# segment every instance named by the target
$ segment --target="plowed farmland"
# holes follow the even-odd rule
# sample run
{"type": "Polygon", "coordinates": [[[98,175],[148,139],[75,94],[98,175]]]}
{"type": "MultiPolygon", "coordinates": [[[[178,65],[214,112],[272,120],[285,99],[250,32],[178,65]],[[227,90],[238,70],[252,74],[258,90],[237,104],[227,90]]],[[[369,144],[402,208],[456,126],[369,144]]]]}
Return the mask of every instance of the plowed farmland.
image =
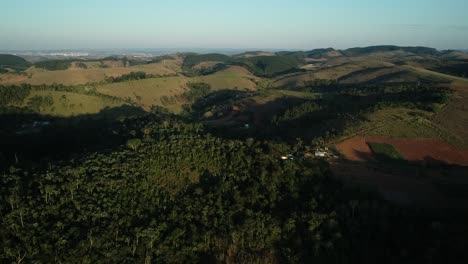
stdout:
{"type": "Polygon", "coordinates": [[[401,138],[379,137],[354,137],[337,145],[337,148],[347,159],[355,161],[364,161],[375,160],[371,150],[368,145],[369,142],[382,143],[392,144],[406,160],[411,161],[442,162],[443,163],[457,165],[468,166],[468,151],[458,149],[440,140],[434,139],[423,139],[401,138]]]}

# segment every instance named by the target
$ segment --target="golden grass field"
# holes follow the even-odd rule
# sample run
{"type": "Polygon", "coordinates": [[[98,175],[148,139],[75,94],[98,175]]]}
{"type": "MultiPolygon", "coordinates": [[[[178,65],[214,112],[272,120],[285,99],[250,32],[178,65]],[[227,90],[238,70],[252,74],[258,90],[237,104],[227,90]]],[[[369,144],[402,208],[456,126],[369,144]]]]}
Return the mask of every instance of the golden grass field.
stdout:
{"type": "Polygon", "coordinates": [[[25,75],[19,75],[8,73],[4,74],[0,74],[0,84],[17,84],[26,83],[35,85],[46,84],[51,84],[78,85],[90,83],[95,83],[103,81],[109,77],[115,77],[132,72],[141,71],[151,74],[168,75],[176,74],[181,71],[180,66],[180,60],[165,60],[158,63],[125,67],[117,62],[113,63],[103,63],[110,68],[99,68],[100,62],[86,62],[89,68],[85,69],[73,66],[66,70],[49,71],[32,67],[27,70],[25,75]]]}
{"type": "Polygon", "coordinates": [[[227,88],[233,88],[251,90],[256,90],[256,82],[261,79],[252,74],[246,69],[242,67],[238,66],[232,66],[224,70],[205,76],[195,77],[190,80],[192,82],[203,82],[211,85],[212,89],[217,90],[227,88]]]}
{"type": "Polygon", "coordinates": [[[157,105],[162,106],[161,97],[166,96],[172,96],[183,93],[186,89],[186,85],[189,80],[189,78],[181,76],[171,77],[155,78],[107,84],[99,85],[95,86],[96,90],[100,93],[109,95],[125,99],[129,98],[134,102],[142,106],[146,109],[148,109],[153,105],[157,105]]]}
{"type": "Polygon", "coordinates": [[[106,108],[118,107],[124,104],[121,102],[117,102],[99,97],[81,94],[67,92],[55,91],[32,91],[28,98],[27,98],[22,106],[26,106],[29,99],[34,96],[51,96],[54,103],[52,107],[41,109],[40,114],[64,117],[74,116],[86,114],[95,114],[106,108]]]}
{"type": "MultiPolygon", "coordinates": [[[[166,96],[170,97],[184,93],[187,89],[187,83],[192,82],[204,82],[210,84],[213,90],[225,89],[242,89],[255,90],[257,84],[253,81],[258,79],[242,67],[233,66],[226,69],[207,76],[195,77],[186,77],[181,75],[173,77],[154,78],[117,83],[113,83],[98,85],[94,86],[99,93],[105,94],[125,99],[128,98],[147,109],[154,105],[162,106],[161,97],[166,96]]],[[[167,106],[170,110],[177,112],[181,110],[181,105],[176,104],[167,106]]]]}

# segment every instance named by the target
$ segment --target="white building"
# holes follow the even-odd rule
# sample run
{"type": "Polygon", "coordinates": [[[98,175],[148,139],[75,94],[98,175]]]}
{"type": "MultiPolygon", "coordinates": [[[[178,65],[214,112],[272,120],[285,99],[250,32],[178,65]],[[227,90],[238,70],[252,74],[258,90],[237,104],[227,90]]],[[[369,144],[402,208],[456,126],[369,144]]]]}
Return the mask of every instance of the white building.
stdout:
{"type": "Polygon", "coordinates": [[[315,157],[325,157],[326,156],[326,152],[320,150],[316,150],[315,153],[315,157]]]}

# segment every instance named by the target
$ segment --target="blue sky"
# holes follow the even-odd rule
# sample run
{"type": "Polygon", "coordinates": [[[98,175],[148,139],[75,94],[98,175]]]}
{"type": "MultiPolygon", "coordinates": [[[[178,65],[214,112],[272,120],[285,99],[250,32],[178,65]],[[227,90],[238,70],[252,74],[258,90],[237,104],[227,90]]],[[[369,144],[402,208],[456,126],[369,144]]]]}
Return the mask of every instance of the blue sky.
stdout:
{"type": "Polygon", "coordinates": [[[250,49],[254,48],[289,49],[309,49],[323,47],[342,48],[383,44],[429,46],[441,49],[456,48],[468,48],[468,0],[462,0],[340,0],[319,1],[315,0],[164,0],[0,0],[0,49],[67,49],[90,48],[229,48],[250,49]]]}

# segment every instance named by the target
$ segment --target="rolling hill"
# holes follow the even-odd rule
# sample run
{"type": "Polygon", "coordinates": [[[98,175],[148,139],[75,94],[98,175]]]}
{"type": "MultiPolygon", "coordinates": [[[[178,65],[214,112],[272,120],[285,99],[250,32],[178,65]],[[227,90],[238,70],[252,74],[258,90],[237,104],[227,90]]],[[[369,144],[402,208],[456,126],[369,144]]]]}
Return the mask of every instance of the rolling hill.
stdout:
{"type": "Polygon", "coordinates": [[[116,77],[133,72],[142,71],[149,74],[165,76],[174,75],[181,71],[181,60],[163,60],[156,63],[142,64],[127,67],[120,61],[104,61],[66,61],[67,69],[51,70],[40,69],[34,66],[27,69],[20,73],[14,74],[0,74],[0,84],[15,84],[26,83],[36,85],[46,84],[47,85],[55,84],[74,85],[80,85],[90,83],[96,83],[104,81],[110,77],[116,77]],[[81,64],[81,68],[77,63],[81,64]]]}
{"type": "MultiPolygon", "coordinates": [[[[132,262],[133,249],[143,262],[152,262],[146,256],[150,249],[159,252],[171,250],[171,255],[158,255],[156,259],[163,262],[217,262],[216,258],[204,259],[214,252],[223,258],[248,244],[249,249],[240,254],[245,263],[262,263],[299,262],[294,253],[296,249],[282,247],[309,233],[313,243],[307,243],[306,253],[319,241],[328,256],[335,249],[347,248],[350,255],[362,250],[366,255],[370,244],[395,246],[410,230],[412,239],[391,255],[406,255],[431,232],[436,233],[434,240],[421,244],[421,256],[444,241],[449,249],[453,243],[445,234],[460,234],[456,244],[462,244],[466,236],[465,221],[458,218],[459,209],[467,209],[468,119],[468,79],[464,78],[466,62],[461,52],[435,52],[431,48],[380,46],[346,50],[325,49],[273,53],[253,52],[232,56],[217,54],[181,54],[142,60],[107,59],[90,61],[78,60],[51,61],[0,74],[0,157],[0,167],[4,168],[3,200],[6,246],[10,262],[22,260],[15,238],[20,234],[30,250],[25,260],[33,260],[41,250],[57,261],[72,262],[79,255],[95,252],[97,258],[87,262],[99,262],[103,257],[132,262]],[[267,239],[280,247],[269,252],[260,247],[253,251],[258,236],[262,239],[271,235],[281,239],[267,239]],[[435,209],[455,213],[442,222],[426,216],[435,209]],[[270,217],[272,210],[287,212],[288,216],[270,217]],[[212,226],[232,232],[206,233],[212,226]],[[364,236],[354,236],[359,229],[367,230],[364,236]],[[390,233],[374,243],[383,230],[390,233]],[[389,223],[406,228],[388,229],[389,223]],[[310,208],[318,214],[305,213],[303,208],[310,208]],[[195,236],[199,238],[195,243],[184,243],[195,236]],[[284,257],[273,259],[275,252],[281,252],[284,257]],[[388,242],[388,237],[399,237],[397,241],[388,242]],[[150,226],[128,227],[151,222],[150,226]],[[109,251],[115,243],[123,246],[109,251]],[[76,219],[88,219],[78,225],[76,219]],[[66,250],[80,249],[65,255],[66,250]],[[414,212],[422,212],[418,219],[414,212]],[[122,219],[129,225],[121,226],[122,219]]],[[[375,255],[391,254],[387,246],[375,255]]],[[[307,262],[321,262],[319,258],[307,262]]]]}
{"type": "MultiPolygon", "coordinates": [[[[466,84],[466,79],[462,77],[466,72],[465,53],[457,51],[438,51],[432,48],[418,47],[374,46],[372,47],[337,50],[330,48],[305,51],[284,51],[275,53],[258,51],[247,52],[232,56],[217,53],[203,54],[190,53],[157,57],[145,60],[110,57],[98,60],[70,60],[41,62],[21,71],[0,74],[0,84],[23,84],[44,85],[61,84],[68,86],[82,86],[86,89],[95,91],[99,94],[115,97],[124,102],[129,102],[149,110],[154,106],[166,108],[174,112],[182,112],[182,106],[189,103],[181,97],[187,92],[189,83],[207,83],[213,92],[225,90],[250,91],[261,92],[262,96],[256,98],[253,102],[284,98],[310,98],[309,86],[327,82],[342,87],[361,85],[368,86],[386,86],[411,85],[419,83],[437,83],[444,86],[453,85],[463,88],[466,84]],[[117,82],[109,82],[110,77],[114,78],[136,72],[142,72],[149,76],[140,80],[125,80],[117,82]]],[[[57,114],[69,115],[82,112],[79,107],[93,109],[92,113],[106,107],[116,106],[100,100],[81,95],[69,95],[70,104],[77,108],[73,111],[57,105],[54,109],[57,114]],[[87,100],[91,102],[89,107],[82,103],[87,100]]],[[[5,56],[5,61],[18,65],[30,65],[23,59],[13,56],[5,56]]],[[[52,96],[54,102],[63,95],[63,91],[59,92],[49,91],[48,95],[52,96]]],[[[52,113],[50,109],[45,112],[52,113]]]]}
{"type": "Polygon", "coordinates": [[[0,73],[4,72],[2,73],[8,72],[8,69],[17,70],[21,71],[25,69],[31,65],[31,63],[30,63],[23,58],[18,56],[7,54],[0,54],[0,73]]]}
{"type": "Polygon", "coordinates": [[[403,52],[410,53],[418,55],[436,55],[440,53],[434,48],[420,47],[403,47],[387,45],[383,45],[381,46],[375,46],[359,48],[352,48],[342,51],[346,56],[357,56],[368,55],[373,53],[394,52],[403,52]]]}

